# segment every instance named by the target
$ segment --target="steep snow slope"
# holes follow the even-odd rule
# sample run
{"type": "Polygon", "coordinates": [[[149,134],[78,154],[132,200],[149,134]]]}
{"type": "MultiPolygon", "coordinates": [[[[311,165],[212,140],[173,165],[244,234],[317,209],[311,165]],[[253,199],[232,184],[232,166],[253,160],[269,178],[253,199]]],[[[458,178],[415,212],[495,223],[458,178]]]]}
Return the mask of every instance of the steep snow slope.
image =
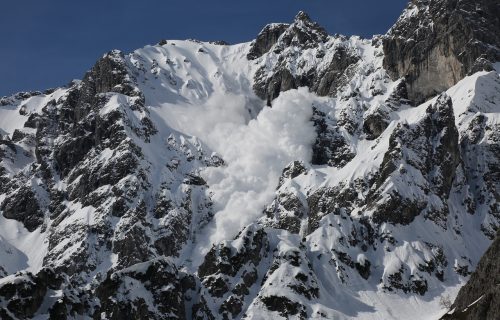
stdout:
{"type": "Polygon", "coordinates": [[[446,311],[439,305],[440,297],[455,295],[493,239],[499,223],[500,70],[476,72],[422,105],[411,107],[405,79],[391,79],[384,67],[385,36],[368,40],[357,37],[330,36],[301,11],[292,24],[273,24],[265,27],[253,43],[233,45],[174,40],[137,50],[127,55],[115,50],[103,56],[82,80],[48,92],[23,93],[0,100],[0,277],[0,316],[7,319],[40,318],[140,318],[253,319],[284,318],[435,319],[446,311]]]}
{"type": "MultiPolygon", "coordinates": [[[[314,98],[306,89],[291,93],[278,100],[273,108],[265,108],[261,100],[254,95],[252,88],[252,78],[256,68],[245,59],[250,45],[223,46],[197,42],[171,41],[161,47],[147,47],[137,51],[129,58],[138,77],[139,87],[146,97],[146,104],[150,109],[156,127],[168,126],[184,134],[197,137],[225,160],[228,166],[208,168],[201,173],[213,193],[216,213],[214,220],[216,230],[207,231],[207,235],[219,240],[233,237],[239,229],[259,217],[261,208],[269,201],[282,168],[294,159],[310,161],[310,146],[316,136],[310,119],[312,115],[311,104],[314,98]],[[152,70],[154,77],[139,73],[144,68],[152,70]]],[[[160,130],[159,136],[167,135],[160,130]]]]}

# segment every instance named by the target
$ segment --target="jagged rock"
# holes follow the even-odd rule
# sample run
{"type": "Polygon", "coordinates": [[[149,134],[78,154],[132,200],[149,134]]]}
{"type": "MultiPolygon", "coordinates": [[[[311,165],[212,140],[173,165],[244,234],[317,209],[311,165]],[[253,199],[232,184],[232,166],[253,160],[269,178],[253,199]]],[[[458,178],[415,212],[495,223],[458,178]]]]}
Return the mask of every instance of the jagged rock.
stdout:
{"type": "Polygon", "coordinates": [[[95,291],[100,303],[94,313],[94,319],[100,319],[104,316],[109,319],[121,319],[131,317],[135,319],[186,319],[187,310],[185,300],[191,290],[195,290],[195,282],[192,277],[178,270],[172,262],[167,259],[160,259],[135,265],[125,269],[110,273],[95,291]]]}
{"type": "Polygon", "coordinates": [[[278,185],[278,189],[282,186],[287,179],[293,179],[302,174],[306,172],[305,164],[303,162],[299,161],[295,161],[293,162],[292,162],[283,169],[278,185]]]}
{"type": "MultiPolygon", "coordinates": [[[[41,306],[44,300],[48,290],[59,290],[62,282],[59,276],[50,269],[43,269],[38,274],[34,275],[30,273],[16,275],[11,281],[3,282],[0,286],[0,302],[5,309],[0,306],[0,314],[2,318],[9,313],[20,319],[31,319],[36,313],[41,306]]],[[[10,316],[4,318],[9,319],[10,316]]]]}
{"type": "Polygon", "coordinates": [[[284,248],[278,246],[275,256],[272,263],[263,280],[263,285],[264,287],[276,285],[281,286],[284,291],[289,291],[308,300],[318,299],[320,295],[319,291],[318,280],[314,273],[312,265],[307,257],[300,247],[284,248]]]}
{"type": "Polygon", "coordinates": [[[465,1],[453,0],[440,0],[436,1],[420,0],[412,0],[403,14],[383,40],[384,48],[384,66],[394,78],[407,77],[409,98],[418,104],[455,84],[467,74],[485,69],[492,70],[492,63],[500,59],[500,37],[497,31],[500,30],[500,9],[496,0],[465,1]]]}
{"type": "Polygon", "coordinates": [[[242,302],[249,293],[249,289],[256,282],[258,277],[257,268],[260,264],[261,260],[265,258],[269,250],[269,241],[265,232],[262,228],[256,225],[252,225],[247,227],[236,237],[234,241],[239,247],[234,250],[230,243],[221,244],[211,249],[198,269],[198,273],[203,285],[207,289],[202,289],[203,300],[194,307],[198,313],[203,314],[207,317],[210,315],[219,313],[227,317],[229,312],[234,317],[238,315],[234,313],[242,310],[242,302]],[[217,305],[221,306],[219,310],[214,310],[210,311],[208,307],[203,307],[202,301],[214,301],[217,305]],[[201,311],[208,308],[209,310],[201,311]]]}
{"type": "MultiPolygon", "coordinates": [[[[485,1],[478,2],[478,11],[466,13],[442,5],[471,6],[471,1],[442,0],[429,2],[414,1],[426,14],[406,15],[388,36],[369,38],[330,36],[301,12],[292,24],[268,25],[252,44],[218,47],[197,40],[164,42],[126,54],[114,50],[102,57],[84,78],[59,89],[8,96],[0,100],[0,210],[3,217],[18,219],[0,227],[0,287],[18,292],[6,298],[0,295],[0,318],[107,319],[135,318],[140,319],[190,318],[196,319],[311,318],[352,318],[362,314],[374,314],[369,303],[394,291],[409,303],[434,301],[436,293],[469,277],[477,262],[477,254],[495,235],[500,223],[500,127],[497,116],[500,103],[500,79],[497,71],[477,73],[427,104],[411,107],[417,93],[437,89],[454,76],[435,75],[434,60],[421,65],[415,78],[391,80],[384,67],[384,50],[393,41],[406,41],[398,54],[386,56],[386,64],[405,55],[427,55],[455,70],[454,51],[442,59],[443,39],[426,30],[430,36],[412,47],[412,39],[393,38],[406,22],[421,22],[424,31],[428,15],[441,21],[454,15],[497,19],[481,9],[485,1]],[[282,111],[304,115],[305,140],[295,134],[302,130],[283,120],[282,111]],[[263,108],[262,101],[249,92],[253,90],[270,104],[281,92],[308,85],[310,94],[301,89],[286,95],[276,108],[263,108]],[[229,139],[233,131],[242,142],[230,140],[227,146],[216,143],[222,126],[229,139]],[[227,233],[232,240],[204,243],[227,233]],[[447,12],[425,12],[427,5],[447,12]],[[57,277],[43,281],[47,269],[57,277]],[[26,274],[25,269],[44,271],[36,275],[26,274]],[[367,289],[359,296],[351,287],[367,289]],[[205,119],[204,111],[217,111],[205,119]],[[4,127],[5,119],[17,119],[4,127]],[[262,137],[251,132],[261,128],[262,137]],[[434,78],[420,86],[426,76],[434,78]],[[212,237],[212,230],[223,231],[212,237]]],[[[384,303],[376,315],[404,318],[399,309],[384,303]]],[[[490,67],[486,57],[478,58],[471,70],[490,67]]],[[[398,72],[406,72],[409,65],[393,61],[398,72]]],[[[492,21],[466,22],[482,28],[492,21]]],[[[491,43],[491,32],[484,32],[484,43],[491,43]]]]}
{"type": "Polygon", "coordinates": [[[209,41],[209,43],[217,45],[225,46],[230,44],[226,41],[222,40],[212,40],[214,41],[209,41]]]}
{"type": "Polygon", "coordinates": [[[410,104],[405,80],[401,79],[393,90],[383,104],[375,104],[363,114],[363,130],[369,140],[378,138],[385,130],[389,125],[392,120],[391,117],[391,113],[400,109],[404,105],[410,104]]]}
{"type": "Polygon", "coordinates": [[[313,108],[313,115],[312,119],[317,133],[317,137],[312,149],[312,158],[311,163],[314,165],[328,165],[334,167],[344,167],[349,161],[353,159],[355,155],[341,133],[338,127],[331,124],[327,115],[316,108],[313,108]]]}
{"type": "Polygon", "coordinates": [[[305,306],[304,306],[297,302],[291,301],[289,298],[280,296],[269,296],[267,297],[262,297],[261,299],[264,304],[270,311],[274,311],[278,312],[281,316],[287,318],[299,314],[301,319],[305,319],[307,315],[305,306]]]}
{"type": "Polygon", "coordinates": [[[292,233],[299,233],[303,219],[307,213],[307,204],[294,193],[280,193],[276,198],[264,211],[266,218],[263,222],[266,225],[279,229],[287,230],[292,233]]]}
{"type": "Polygon", "coordinates": [[[286,230],[292,233],[299,233],[303,219],[307,213],[307,203],[299,197],[297,193],[293,191],[286,191],[280,192],[279,189],[288,181],[293,179],[302,174],[306,173],[305,163],[299,161],[292,162],[283,169],[278,185],[278,194],[272,203],[265,208],[264,212],[267,216],[261,221],[264,225],[286,230]]]}
{"type": "Polygon", "coordinates": [[[180,208],[173,206],[172,202],[167,203],[165,208],[161,208],[157,205],[155,211],[156,217],[164,221],[164,227],[158,234],[158,236],[154,243],[155,247],[160,254],[167,256],[176,256],[182,246],[188,239],[190,235],[189,227],[192,220],[192,214],[193,212],[190,206],[190,193],[188,192],[183,206],[180,208]]]}
{"type": "Polygon", "coordinates": [[[436,102],[427,108],[425,117],[417,124],[413,126],[405,125],[398,125],[391,136],[389,142],[389,148],[380,167],[380,175],[376,182],[376,189],[384,188],[390,180],[393,187],[389,190],[385,188],[384,194],[375,192],[369,196],[368,207],[374,210],[373,218],[377,222],[388,222],[404,224],[409,224],[422,210],[427,209],[427,217],[438,222],[446,219],[448,211],[446,203],[437,208],[431,206],[419,197],[405,198],[403,190],[398,190],[399,181],[405,180],[409,170],[418,170],[421,178],[413,183],[421,190],[420,194],[434,193],[441,199],[446,199],[450,192],[457,168],[461,161],[458,140],[458,133],[455,123],[451,98],[444,94],[439,96],[436,102]],[[407,165],[413,167],[407,169],[407,165]],[[412,156],[418,154],[418,157],[412,156]]]}
{"type": "Polygon", "coordinates": [[[465,286],[461,288],[451,308],[450,312],[440,319],[483,319],[492,320],[497,318],[500,313],[500,272],[499,268],[500,262],[500,232],[498,232],[496,239],[481,259],[476,269],[472,274],[469,280],[465,286]]]}
{"type": "MultiPolygon", "coordinates": [[[[500,159],[500,150],[499,146],[500,136],[498,133],[499,126],[489,127],[487,124],[489,118],[484,114],[477,112],[468,125],[467,133],[461,136],[460,141],[460,148],[464,165],[466,178],[469,183],[474,185],[474,191],[469,194],[466,200],[469,214],[474,214],[482,208],[494,216],[500,217],[500,205],[498,200],[500,199],[500,169],[496,164],[500,159]],[[485,161],[484,166],[476,166],[477,161],[485,161]]],[[[495,236],[495,230],[499,227],[495,221],[483,222],[482,230],[489,238],[493,240],[495,236]]]]}
{"type": "Polygon", "coordinates": [[[380,112],[375,114],[370,114],[365,117],[363,125],[364,132],[367,134],[370,139],[374,139],[380,136],[385,130],[388,127],[390,120],[386,114],[380,112]]]}
{"type": "MultiPolygon", "coordinates": [[[[14,152],[17,152],[15,145],[13,142],[13,141],[2,139],[1,135],[0,138],[0,146],[5,146],[10,149],[14,152]]],[[[0,154],[0,156],[4,157],[3,156],[4,151],[2,150],[0,154]]]]}
{"type": "Polygon", "coordinates": [[[88,135],[86,136],[82,136],[65,141],[55,152],[55,160],[58,165],[58,169],[63,177],[67,175],[71,169],[81,161],[94,145],[94,140],[92,136],[88,135]]]}
{"type": "Polygon", "coordinates": [[[251,60],[258,58],[269,51],[272,47],[277,42],[279,38],[285,31],[289,26],[289,24],[271,24],[265,26],[252,43],[251,48],[247,56],[248,59],[251,60]]]}
{"type": "Polygon", "coordinates": [[[411,292],[416,293],[423,296],[428,290],[427,280],[423,279],[423,277],[417,274],[413,274],[409,277],[404,277],[404,274],[407,273],[407,269],[402,265],[398,271],[388,275],[387,279],[383,280],[384,285],[383,288],[389,291],[400,290],[406,293],[411,292]],[[405,278],[410,278],[406,281],[405,278]]]}
{"type": "Polygon", "coordinates": [[[243,240],[244,247],[241,248],[242,252],[233,252],[228,248],[223,245],[212,248],[205,258],[204,262],[200,266],[198,272],[201,278],[206,276],[219,273],[234,276],[243,265],[250,262],[257,266],[262,256],[262,251],[265,251],[268,245],[267,242],[267,236],[264,230],[254,225],[252,225],[243,230],[236,238],[242,238],[243,240]]]}
{"type": "Polygon", "coordinates": [[[27,135],[20,130],[16,129],[15,129],[13,133],[12,134],[12,141],[14,142],[18,142],[22,140],[22,139],[27,135]]]}
{"type": "Polygon", "coordinates": [[[206,185],[206,182],[202,177],[191,174],[188,174],[186,178],[183,182],[184,183],[188,185],[192,185],[201,186],[206,185]]]}
{"type": "Polygon", "coordinates": [[[370,270],[371,265],[370,261],[366,260],[363,264],[358,262],[355,263],[355,267],[361,276],[363,278],[366,280],[370,277],[371,273],[371,268],[370,270]]]}
{"type": "Polygon", "coordinates": [[[308,222],[308,234],[316,230],[322,217],[328,214],[340,215],[342,213],[349,212],[353,207],[358,197],[358,194],[354,187],[347,186],[339,186],[335,188],[320,188],[309,196],[307,200],[309,209],[308,222]]]}
{"type": "Polygon", "coordinates": [[[292,68],[290,61],[296,59],[297,53],[291,48],[312,49],[317,50],[317,58],[320,59],[324,55],[323,48],[328,38],[326,31],[316,23],[311,21],[308,15],[300,11],[291,25],[268,26],[259,36],[263,38],[255,42],[249,54],[252,59],[270,50],[272,55],[279,61],[269,71],[268,66],[264,65],[256,72],[254,82],[254,91],[258,96],[267,101],[268,106],[281,92],[307,85],[312,91],[322,96],[329,95],[334,96],[339,88],[352,76],[349,70],[359,59],[358,55],[343,44],[336,44],[331,50],[335,51],[331,56],[331,60],[324,68],[318,69],[314,66],[299,73],[295,69],[303,69],[306,62],[300,62],[297,66],[292,68]]]}
{"type": "Polygon", "coordinates": [[[150,238],[146,235],[144,226],[139,222],[127,227],[127,230],[121,238],[113,242],[113,252],[118,255],[118,263],[120,267],[127,267],[137,263],[147,261],[152,255],[149,246],[150,238]]]}
{"type": "Polygon", "coordinates": [[[41,209],[36,197],[31,188],[27,186],[24,186],[16,189],[5,198],[0,207],[3,212],[3,216],[8,219],[14,219],[23,223],[29,231],[33,231],[39,227],[43,222],[44,215],[41,209]]]}
{"type": "Polygon", "coordinates": [[[328,67],[323,71],[318,74],[311,87],[314,92],[321,96],[334,96],[337,94],[337,90],[347,83],[347,81],[352,75],[352,69],[359,60],[358,56],[347,48],[343,46],[339,46],[335,48],[333,57],[328,67]]]}
{"type": "Polygon", "coordinates": [[[278,49],[281,49],[280,46],[286,47],[293,46],[299,46],[303,48],[309,48],[316,47],[321,42],[325,42],[328,36],[325,30],[317,23],[312,21],[307,13],[300,11],[295,17],[292,25],[283,32],[280,43],[278,45],[278,49]]]}

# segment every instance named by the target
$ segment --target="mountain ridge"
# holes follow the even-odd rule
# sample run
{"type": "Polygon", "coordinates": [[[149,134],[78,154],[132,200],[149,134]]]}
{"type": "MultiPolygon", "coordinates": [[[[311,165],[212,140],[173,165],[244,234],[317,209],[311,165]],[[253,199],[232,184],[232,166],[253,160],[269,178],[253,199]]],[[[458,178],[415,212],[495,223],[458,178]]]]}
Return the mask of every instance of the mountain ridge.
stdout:
{"type": "MultiPolygon", "coordinates": [[[[0,99],[0,211],[0,277],[0,316],[7,319],[50,318],[119,319],[128,315],[140,319],[163,319],[360,318],[440,317],[445,311],[439,305],[439,296],[456,294],[494,237],[499,223],[498,192],[499,188],[500,94],[499,69],[494,60],[481,65],[486,69],[451,81],[437,77],[435,93],[417,84],[422,73],[437,74],[432,68],[405,76],[391,71],[395,36],[399,27],[434,17],[408,14],[416,5],[427,5],[428,1],[413,1],[389,34],[371,39],[328,35],[302,11],[291,24],[272,24],[265,27],[253,42],[236,45],[170,40],[126,54],[115,50],[103,56],[82,80],[44,93],[22,93],[0,99]],[[420,105],[421,96],[432,98],[420,105]]],[[[442,43],[439,39],[424,48],[423,54],[442,43]]],[[[470,56],[485,59],[479,50],[470,56]]],[[[444,0],[432,4],[449,4],[444,0]]]]}

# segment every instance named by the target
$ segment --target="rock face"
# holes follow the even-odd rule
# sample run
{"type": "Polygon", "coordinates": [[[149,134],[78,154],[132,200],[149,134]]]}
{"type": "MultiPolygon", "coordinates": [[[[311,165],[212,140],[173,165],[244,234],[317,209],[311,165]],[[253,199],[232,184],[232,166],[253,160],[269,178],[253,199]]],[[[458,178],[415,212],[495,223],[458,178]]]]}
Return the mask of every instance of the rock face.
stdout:
{"type": "Polygon", "coordinates": [[[500,59],[500,7],[497,0],[464,1],[452,0],[431,1],[427,0],[412,0],[402,15],[383,40],[384,48],[384,66],[394,78],[407,77],[409,96],[411,100],[419,103],[449,88],[468,74],[483,70],[492,70],[492,64],[500,59]]]}
{"type": "Polygon", "coordinates": [[[449,317],[496,318],[498,291],[494,280],[498,243],[497,239],[478,265],[482,254],[496,237],[500,223],[500,77],[497,68],[498,6],[492,1],[438,1],[413,1],[388,34],[368,39],[330,35],[301,11],[291,24],[269,24],[252,43],[231,45],[193,40],[167,41],[126,54],[114,50],[103,56],[81,80],[44,92],[20,93],[0,100],[0,319],[105,319],[351,319],[356,318],[419,319],[440,313],[438,300],[472,274],[469,284],[460,292],[449,317]]]}
{"type": "Polygon", "coordinates": [[[22,222],[29,231],[33,231],[43,223],[43,213],[41,212],[35,195],[29,187],[21,187],[21,188],[14,190],[12,194],[5,199],[1,206],[1,209],[5,218],[10,219],[14,219],[22,222]]]}
{"type": "MultiPolygon", "coordinates": [[[[145,98],[138,86],[123,54],[116,50],[103,56],[82,80],[47,94],[28,95],[27,100],[36,98],[42,102],[36,111],[20,106],[27,119],[16,132],[16,140],[2,143],[2,177],[5,181],[0,209],[4,218],[17,220],[30,232],[41,232],[44,236],[45,252],[40,263],[56,273],[66,275],[56,280],[65,287],[74,288],[50,309],[40,309],[42,301],[30,302],[29,308],[15,301],[16,309],[8,308],[5,312],[11,317],[26,308],[26,312],[55,314],[61,319],[93,314],[100,319],[101,312],[117,319],[133,313],[136,318],[162,318],[159,313],[186,315],[184,292],[194,286],[194,279],[185,280],[170,262],[155,262],[143,275],[137,272],[126,276],[136,281],[149,281],[164,269],[171,269],[172,278],[156,280],[165,282],[161,288],[147,285],[144,290],[158,296],[152,303],[147,293],[142,303],[131,298],[131,305],[113,305],[108,299],[117,301],[115,295],[124,293],[106,290],[101,287],[114,285],[113,290],[120,288],[117,272],[141,263],[148,263],[161,256],[175,257],[196,230],[191,225],[203,226],[210,219],[212,204],[202,179],[197,176],[194,168],[219,165],[220,158],[203,156],[202,145],[172,131],[164,143],[162,160],[166,163],[156,164],[150,159],[146,160],[145,152],[153,136],[158,132],[145,105],[145,98]],[[167,297],[159,291],[170,285],[169,280],[182,292],[179,297],[167,297]],[[91,297],[98,292],[103,303],[97,307],[91,297]],[[111,266],[115,266],[113,281],[105,278],[111,266]],[[90,289],[80,285],[89,281],[96,278],[90,289]],[[157,302],[166,300],[172,301],[159,309],[157,302]],[[150,174],[157,169],[159,178],[150,174]],[[32,163],[23,169],[22,163],[32,163]],[[110,255],[115,259],[113,263],[109,263],[110,255]],[[152,179],[161,180],[153,185],[152,179]],[[191,282],[187,289],[185,281],[191,282]],[[82,216],[81,208],[86,208],[82,216]]],[[[44,299],[46,290],[60,290],[44,283],[40,299],[44,299]]],[[[24,276],[18,275],[9,283],[14,285],[24,276]]],[[[42,269],[30,283],[43,276],[42,269]]]]}
{"type": "Polygon", "coordinates": [[[193,319],[206,319],[221,318],[228,319],[237,318],[248,305],[247,298],[250,294],[250,290],[262,276],[257,269],[263,260],[267,260],[269,253],[269,239],[264,229],[256,225],[251,225],[241,231],[232,243],[221,244],[211,249],[198,269],[198,273],[203,286],[201,293],[201,302],[193,308],[193,319]]]}
{"type": "Polygon", "coordinates": [[[267,59],[277,59],[278,63],[272,65],[272,70],[268,70],[269,64],[262,66],[257,72],[255,76],[254,90],[259,97],[266,100],[268,105],[282,92],[304,86],[308,87],[319,95],[335,95],[337,89],[348,79],[347,69],[357,62],[359,58],[353,50],[340,41],[330,40],[325,30],[316,23],[312,21],[306,13],[300,11],[291,25],[267,25],[252,44],[249,58],[255,59],[267,52],[271,52],[267,59]],[[310,61],[306,61],[305,57],[297,59],[297,49],[315,54],[315,59],[326,61],[320,66],[315,65],[310,61]],[[325,51],[329,51],[328,56],[325,51]]]}
{"type": "Polygon", "coordinates": [[[278,41],[279,37],[289,28],[289,24],[271,24],[266,26],[259,34],[256,39],[252,44],[252,46],[247,56],[248,59],[250,60],[258,58],[269,51],[278,41]]]}
{"type": "Polygon", "coordinates": [[[442,317],[442,319],[496,319],[500,313],[500,275],[499,271],[500,259],[500,237],[497,233],[497,237],[481,259],[476,269],[465,286],[461,288],[455,301],[452,306],[453,311],[442,317]]]}
{"type": "Polygon", "coordinates": [[[448,199],[455,176],[457,167],[461,162],[458,141],[458,132],[455,126],[452,101],[448,95],[444,94],[438,97],[436,102],[428,107],[425,116],[415,126],[401,125],[396,128],[390,138],[388,151],[384,156],[376,186],[379,191],[370,196],[368,207],[374,207],[374,220],[380,222],[388,222],[408,224],[425,209],[428,218],[444,221],[448,213],[447,204],[443,202],[437,206],[427,203],[422,198],[413,196],[408,198],[404,196],[406,185],[401,183],[406,174],[415,174],[415,169],[423,179],[422,183],[414,181],[414,188],[421,188],[421,194],[434,193],[437,199],[448,199]],[[419,154],[418,158],[410,156],[419,154]],[[397,190],[399,186],[403,186],[401,190],[397,190]]]}
{"type": "Polygon", "coordinates": [[[101,303],[94,313],[94,319],[101,319],[105,317],[109,319],[121,319],[129,317],[136,319],[170,319],[174,317],[178,319],[186,319],[187,313],[186,303],[190,296],[189,291],[195,289],[195,279],[177,270],[174,264],[165,259],[160,259],[140,264],[109,274],[96,289],[96,295],[101,303]]]}

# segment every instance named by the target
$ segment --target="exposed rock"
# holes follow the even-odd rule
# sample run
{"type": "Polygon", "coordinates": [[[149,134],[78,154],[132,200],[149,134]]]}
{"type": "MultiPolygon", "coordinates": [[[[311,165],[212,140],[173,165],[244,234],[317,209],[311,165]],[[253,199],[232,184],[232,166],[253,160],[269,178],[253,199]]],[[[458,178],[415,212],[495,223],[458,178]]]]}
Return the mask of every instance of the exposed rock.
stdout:
{"type": "MultiPolygon", "coordinates": [[[[0,121],[0,212],[7,220],[0,230],[0,318],[188,319],[351,318],[376,311],[369,304],[376,297],[397,293],[408,301],[433,301],[439,291],[458,284],[474,270],[478,258],[475,250],[483,250],[500,225],[500,125],[498,121],[500,82],[497,71],[477,73],[430,102],[413,108],[409,105],[423,95],[443,88],[470,71],[490,67],[486,56],[470,63],[471,70],[459,70],[482,44],[471,43],[461,55],[447,42],[462,43],[464,39],[454,39],[455,29],[445,36],[441,25],[451,26],[458,16],[481,20],[461,24],[478,27],[473,36],[479,37],[491,14],[482,11],[486,1],[478,2],[475,12],[454,12],[472,5],[469,0],[412,1],[417,11],[406,14],[388,35],[366,39],[329,35],[301,11],[292,24],[268,25],[252,44],[218,47],[196,40],[163,42],[124,55],[115,50],[103,56],[81,81],[75,80],[66,87],[40,92],[24,93],[0,99],[0,114],[26,120],[25,125],[0,121]],[[189,135],[212,127],[188,127],[200,114],[166,106],[211,107],[214,102],[222,119],[210,117],[210,126],[231,120],[224,133],[266,123],[266,130],[251,143],[265,142],[264,155],[256,148],[248,148],[245,130],[240,131],[243,144],[220,149],[221,156],[204,143],[220,135],[189,135]],[[289,97],[295,100],[294,108],[312,109],[311,119],[301,119],[310,131],[314,125],[316,141],[304,141],[287,131],[302,132],[279,116],[289,97]],[[251,94],[252,87],[269,105],[281,92],[307,85],[312,93],[301,103],[301,95],[287,94],[278,109],[263,108],[262,101],[251,94]],[[234,175],[234,156],[252,157],[257,152],[259,175],[234,175]],[[392,80],[384,69],[384,51],[394,44],[400,52],[385,57],[394,78],[410,73],[406,79],[392,80]],[[238,235],[211,244],[213,229],[238,235]],[[412,27],[421,24],[417,43],[412,48],[412,27]],[[277,154],[267,150],[277,132],[277,154]],[[441,22],[439,35],[430,26],[434,20],[441,22]],[[415,68],[413,55],[427,57],[415,68]],[[215,213],[231,207],[230,215],[215,213]],[[357,288],[366,288],[364,295],[357,295],[357,288]],[[25,269],[40,270],[35,276],[25,269]]],[[[476,303],[481,313],[497,301],[480,276],[460,307],[479,297],[475,292],[484,285],[488,293],[476,303]]],[[[402,317],[400,309],[384,302],[379,316],[402,317]]],[[[484,31],[484,44],[497,36],[484,31]]],[[[484,49],[496,53],[496,46],[484,49]]]]}
{"type": "Polygon", "coordinates": [[[14,219],[23,223],[29,231],[33,231],[39,227],[43,222],[44,215],[39,205],[36,197],[31,188],[27,186],[24,186],[14,190],[9,194],[1,204],[0,208],[3,212],[3,216],[8,219],[14,219]]]}
{"type": "Polygon", "coordinates": [[[369,196],[368,207],[374,209],[373,219],[377,222],[387,222],[409,224],[422,210],[426,209],[429,217],[437,222],[446,220],[448,210],[446,202],[435,209],[419,197],[406,198],[404,190],[398,190],[399,181],[406,179],[404,175],[409,174],[407,169],[399,170],[404,166],[408,165],[417,170],[422,178],[412,183],[419,188],[422,195],[432,192],[442,199],[446,199],[450,192],[457,168],[461,161],[460,152],[458,144],[458,133],[455,123],[451,98],[444,94],[438,97],[436,102],[427,108],[426,115],[419,123],[413,126],[405,125],[398,125],[391,136],[389,143],[389,149],[386,153],[380,169],[380,175],[376,182],[377,189],[384,188],[389,181],[393,181],[391,189],[385,189],[384,194],[377,192],[373,193],[369,196]],[[418,154],[418,157],[412,156],[418,154]]]}
{"type": "Polygon", "coordinates": [[[287,179],[293,179],[302,174],[306,172],[305,164],[303,162],[299,161],[296,161],[292,162],[284,168],[279,181],[278,185],[278,189],[282,186],[287,179]]]}
{"type": "Polygon", "coordinates": [[[456,299],[451,308],[451,311],[440,319],[462,319],[466,320],[479,319],[483,319],[492,320],[497,318],[500,313],[500,232],[499,232],[496,239],[481,259],[476,269],[465,286],[461,288],[456,299]]]}
{"type": "Polygon", "coordinates": [[[274,311],[278,312],[281,316],[287,318],[299,314],[301,319],[305,319],[307,315],[305,306],[304,306],[297,302],[291,301],[289,298],[280,296],[269,296],[261,298],[261,299],[264,304],[270,311],[274,311]]]}
{"type": "Polygon", "coordinates": [[[276,44],[279,38],[285,31],[289,26],[289,24],[270,24],[265,26],[252,43],[251,48],[247,56],[248,59],[251,60],[258,58],[270,50],[274,44],[276,44]]]}
{"type": "Polygon", "coordinates": [[[371,114],[365,117],[363,125],[364,133],[365,131],[370,139],[374,139],[380,136],[384,132],[387,127],[389,123],[389,119],[386,114],[380,113],[375,114],[371,114]]]}
{"type": "Polygon", "coordinates": [[[344,167],[355,155],[348,144],[345,138],[339,130],[338,126],[332,125],[331,120],[327,115],[316,108],[313,108],[313,115],[312,119],[317,133],[317,137],[315,143],[313,144],[312,157],[311,163],[314,165],[328,165],[334,167],[344,167]]]}
{"type": "Polygon", "coordinates": [[[185,302],[190,290],[195,290],[195,283],[193,278],[181,272],[168,259],[160,259],[132,266],[127,269],[110,273],[96,290],[96,295],[100,302],[94,314],[94,319],[101,319],[103,315],[109,319],[121,319],[131,317],[135,319],[186,319],[187,310],[185,302]]]}
{"type": "Polygon", "coordinates": [[[263,229],[256,225],[251,225],[246,228],[235,238],[234,243],[240,247],[235,250],[230,243],[223,243],[211,249],[198,269],[198,273],[204,287],[202,291],[203,300],[194,307],[201,320],[202,315],[209,318],[215,314],[219,313],[226,319],[230,314],[235,317],[241,312],[245,298],[249,293],[250,287],[255,284],[259,276],[256,269],[264,258],[268,255],[269,245],[267,235],[263,229]],[[203,301],[213,301],[216,305],[220,306],[220,310],[211,310],[206,306],[204,307],[203,301]]]}
{"type": "Polygon", "coordinates": [[[194,185],[201,186],[206,185],[206,182],[202,177],[191,174],[188,174],[186,178],[183,183],[187,184],[188,185],[194,185]]]}
{"type": "Polygon", "coordinates": [[[309,209],[308,224],[308,232],[310,233],[316,230],[322,217],[329,214],[341,215],[339,214],[350,212],[355,204],[358,197],[358,194],[355,188],[350,186],[339,186],[334,188],[320,188],[309,196],[307,200],[309,209]]]}
{"type": "Polygon", "coordinates": [[[263,221],[264,225],[273,227],[279,229],[287,230],[292,233],[299,233],[303,219],[307,213],[307,204],[302,201],[296,194],[282,192],[276,198],[264,211],[266,217],[263,221]]]}
{"type": "MultiPolygon", "coordinates": [[[[6,309],[0,308],[0,314],[2,318],[9,313],[20,319],[31,319],[41,306],[49,290],[59,290],[62,282],[59,276],[50,269],[43,269],[38,274],[34,275],[30,273],[15,275],[17,276],[10,281],[3,282],[0,286],[0,302],[6,309]]],[[[4,318],[9,319],[9,317],[4,318]]]]}
{"type": "Polygon", "coordinates": [[[328,36],[325,30],[318,24],[310,19],[307,13],[300,11],[295,17],[293,24],[283,33],[277,47],[278,50],[293,46],[298,46],[302,48],[309,48],[316,47],[321,42],[325,42],[328,36]]]}
{"type": "Polygon", "coordinates": [[[466,75],[483,69],[492,70],[492,64],[500,59],[500,8],[496,0],[465,1],[453,0],[440,0],[436,1],[420,0],[412,0],[403,14],[384,39],[384,67],[391,73],[394,78],[407,77],[409,98],[418,104],[452,86],[466,75]]]}
{"type": "Polygon", "coordinates": [[[333,52],[330,62],[323,68],[311,67],[305,68],[306,62],[297,62],[297,52],[292,48],[309,49],[315,49],[317,53],[317,59],[321,59],[324,54],[325,42],[329,39],[325,30],[316,23],[311,21],[308,15],[300,11],[291,25],[273,25],[266,27],[259,36],[260,41],[255,42],[249,54],[252,59],[268,51],[277,61],[269,71],[269,66],[263,65],[255,74],[254,92],[260,97],[266,100],[268,105],[282,92],[304,86],[308,86],[312,91],[322,96],[328,95],[332,96],[336,95],[337,91],[352,75],[352,68],[359,59],[356,53],[342,43],[331,44],[333,52]],[[294,69],[304,69],[301,73],[294,69]],[[294,63],[298,66],[291,67],[294,63]]]}

